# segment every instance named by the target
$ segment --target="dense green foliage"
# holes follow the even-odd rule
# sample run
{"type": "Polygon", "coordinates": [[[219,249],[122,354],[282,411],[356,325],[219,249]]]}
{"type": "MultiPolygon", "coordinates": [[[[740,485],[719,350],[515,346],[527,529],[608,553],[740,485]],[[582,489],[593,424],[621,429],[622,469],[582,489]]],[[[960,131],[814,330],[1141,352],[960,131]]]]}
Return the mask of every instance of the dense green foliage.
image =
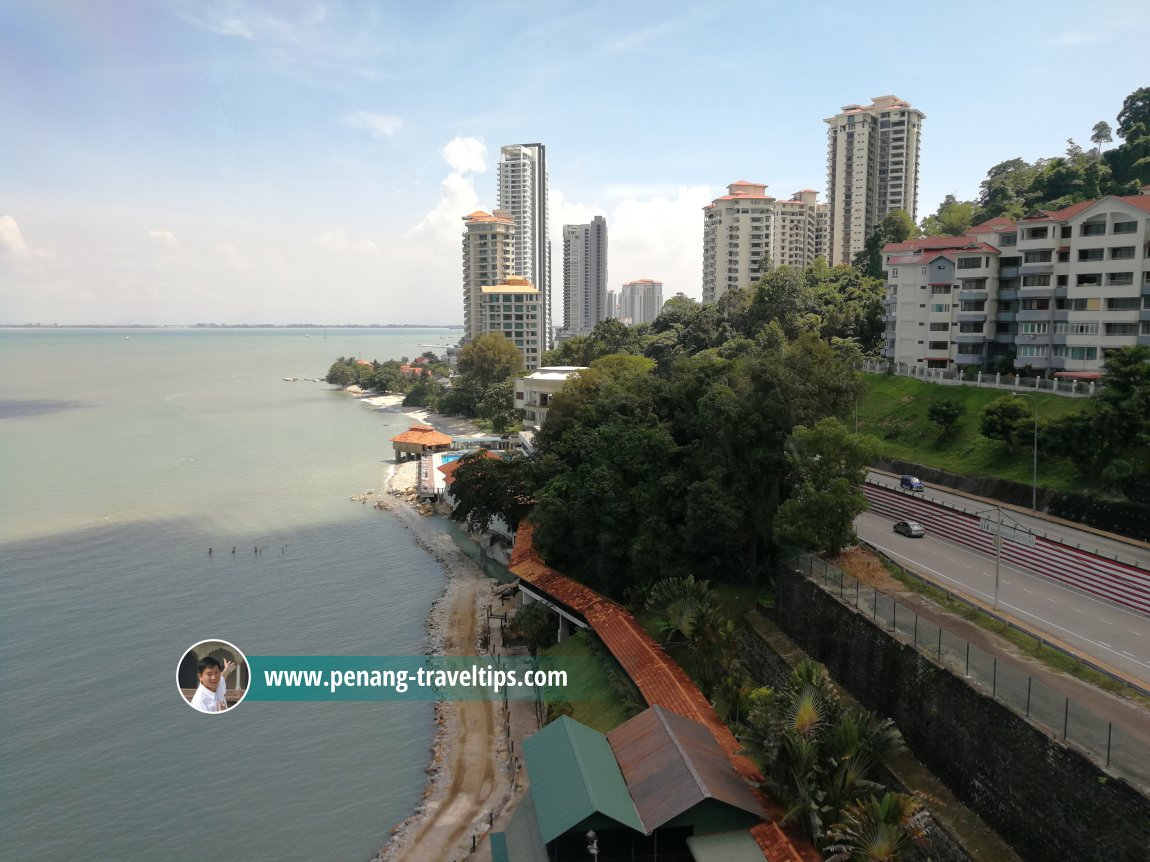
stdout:
{"type": "Polygon", "coordinates": [[[486,451],[462,455],[455,470],[452,492],[457,501],[450,517],[477,532],[485,532],[493,520],[500,518],[513,530],[535,503],[531,490],[532,463],[518,453],[506,453],[500,458],[490,457],[486,451]]]}
{"type": "MultiPolygon", "coordinates": [[[[877,771],[901,740],[892,723],[858,707],[845,704],[837,694],[824,667],[808,659],[797,664],[788,682],[778,690],[761,689],[753,693],[742,739],[758,761],[772,793],[788,806],[783,822],[796,822],[820,847],[853,853],[853,843],[862,837],[860,828],[868,805],[892,806],[907,816],[895,820],[898,834],[889,836],[900,850],[909,848],[912,838],[919,837],[919,823],[911,817],[922,807],[911,797],[897,796],[884,804],[887,790],[877,779],[877,771]]],[[[893,819],[890,811],[878,811],[880,823],[893,819]]],[[[894,860],[901,858],[901,852],[875,858],[894,860]]]]}
{"type": "Polygon", "coordinates": [[[887,213],[880,224],[875,228],[867,239],[863,250],[858,253],[852,262],[861,273],[870,278],[883,278],[884,273],[882,250],[887,243],[899,243],[918,236],[920,232],[909,215],[900,208],[887,213]]]}
{"type": "MultiPolygon", "coordinates": [[[[366,390],[378,392],[409,393],[415,390],[440,389],[435,379],[446,379],[448,372],[446,364],[441,362],[434,353],[426,352],[421,358],[427,361],[417,366],[410,366],[417,369],[411,372],[400,371],[401,367],[408,364],[407,356],[399,360],[368,361],[350,357],[339,357],[330,367],[325,378],[326,382],[343,387],[357,385],[366,390]]],[[[411,402],[422,405],[422,401],[416,400],[411,402]]]]}
{"type": "Polygon", "coordinates": [[[944,435],[952,432],[965,411],[965,405],[958,400],[949,398],[933,403],[928,407],[927,418],[933,423],[940,426],[944,435]]]}

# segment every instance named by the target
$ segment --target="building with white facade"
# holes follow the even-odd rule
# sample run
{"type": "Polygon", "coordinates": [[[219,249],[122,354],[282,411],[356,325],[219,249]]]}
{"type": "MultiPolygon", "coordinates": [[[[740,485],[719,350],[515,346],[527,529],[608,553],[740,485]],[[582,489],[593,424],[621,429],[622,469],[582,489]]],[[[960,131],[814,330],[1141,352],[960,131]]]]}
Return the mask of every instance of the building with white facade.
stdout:
{"type": "Polygon", "coordinates": [[[469,301],[478,311],[477,322],[468,338],[472,339],[486,333],[497,332],[512,340],[520,351],[526,369],[538,368],[543,349],[543,305],[540,292],[525,278],[520,276],[510,276],[502,283],[482,286],[474,289],[469,301]]]}
{"type": "Polygon", "coordinates": [[[1139,196],[1107,197],[1055,211],[1044,211],[1018,221],[998,217],[971,229],[964,237],[935,237],[887,245],[883,250],[887,280],[884,354],[895,363],[948,369],[989,366],[1013,355],[1013,367],[1056,372],[1098,372],[1109,349],[1150,343],[1150,186],[1139,196]]]}
{"type": "Polygon", "coordinates": [[[663,306],[662,283],[648,279],[640,279],[623,285],[620,291],[619,302],[618,319],[629,325],[654,322],[663,306]]]}
{"type": "Polygon", "coordinates": [[[598,323],[607,318],[607,225],[604,216],[595,216],[589,224],[563,225],[563,275],[564,297],[563,329],[570,335],[587,334],[598,323]]]}
{"type": "Polygon", "coordinates": [[[587,369],[583,367],[571,366],[549,366],[539,368],[531,374],[515,380],[515,406],[524,410],[524,425],[537,430],[545,421],[551,400],[562,388],[566,381],[575,373],[587,369]]]}
{"type": "Polygon", "coordinates": [[[513,271],[529,280],[539,290],[542,304],[546,349],[551,347],[550,258],[550,245],[548,235],[548,180],[544,144],[534,143],[503,146],[498,167],[498,209],[509,212],[515,224],[515,238],[513,271]]]}
{"type": "Polygon", "coordinates": [[[798,192],[788,200],[779,200],[766,194],[767,185],[740,181],[728,186],[728,194],[716,199],[704,209],[703,302],[713,302],[729,290],[753,285],[770,266],[785,265],[801,268],[827,253],[828,206],[817,202],[817,192],[807,189],[798,192]]]}
{"type": "Polygon", "coordinates": [[[923,112],[892,95],[875,97],[870,105],[847,105],[835,116],[824,120],[828,126],[827,196],[830,210],[828,262],[832,264],[849,263],[864,246],[868,236],[889,211],[902,209],[917,221],[920,143],[923,112]]]}
{"type": "Polygon", "coordinates": [[[463,288],[464,296],[464,340],[469,341],[484,331],[480,325],[481,286],[500,284],[513,274],[515,223],[508,211],[497,210],[493,213],[477,211],[463,217],[465,229],[462,239],[463,288]]]}

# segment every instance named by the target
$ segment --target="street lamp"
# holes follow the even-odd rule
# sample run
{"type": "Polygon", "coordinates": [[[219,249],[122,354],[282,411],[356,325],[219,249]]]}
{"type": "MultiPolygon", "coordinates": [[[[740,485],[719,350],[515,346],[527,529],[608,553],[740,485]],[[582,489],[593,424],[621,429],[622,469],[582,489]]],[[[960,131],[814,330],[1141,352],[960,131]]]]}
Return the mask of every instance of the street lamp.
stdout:
{"type": "Polygon", "coordinates": [[[1035,395],[1019,392],[1013,394],[1024,397],[1029,398],[1034,401],[1033,451],[1032,497],[1032,511],[1037,512],[1036,500],[1037,484],[1038,444],[1038,428],[1039,412],[1038,401],[1035,395]]]}

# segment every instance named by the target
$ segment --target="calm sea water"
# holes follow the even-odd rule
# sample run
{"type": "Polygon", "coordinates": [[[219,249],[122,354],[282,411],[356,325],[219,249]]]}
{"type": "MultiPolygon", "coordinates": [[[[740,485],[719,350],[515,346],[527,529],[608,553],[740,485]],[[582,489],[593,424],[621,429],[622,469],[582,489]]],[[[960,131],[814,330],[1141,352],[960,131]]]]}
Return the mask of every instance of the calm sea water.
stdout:
{"type": "Polygon", "coordinates": [[[432,719],[430,704],[245,704],[224,716],[200,716],[181,701],[174,684],[177,661],[190,645],[204,639],[227,639],[249,654],[418,654],[426,648],[424,624],[431,603],[444,587],[441,571],[392,516],[348,500],[351,495],[382,485],[391,436],[410,423],[318,383],[284,382],[282,377],[320,377],[339,354],[382,359],[418,355],[426,344],[452,344],[458,334],[445,330],[0,330],[0,643],[0,679],[5,705],[0,723],[0,841],[6,859],[353,860],[370,858],[394,824],[414,810],[424,783],[432,719]]]}

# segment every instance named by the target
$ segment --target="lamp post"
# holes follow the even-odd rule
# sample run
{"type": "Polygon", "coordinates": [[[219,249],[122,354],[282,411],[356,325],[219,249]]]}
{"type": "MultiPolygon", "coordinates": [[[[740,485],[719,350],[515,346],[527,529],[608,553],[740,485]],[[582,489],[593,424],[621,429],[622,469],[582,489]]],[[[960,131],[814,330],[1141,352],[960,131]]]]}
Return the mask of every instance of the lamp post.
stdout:
{"type": "Polygon", "coordinates": [[[1036,500],[1037,484],[1038,442],[1037,436],[1038,432],[1039,408],[1036,396],[1026,393],[1016,392],[1015,395],[1030,398],[1034,403],[1033,447],[1032,497],[1032,511],[1037,512],[1036,500]]]}

